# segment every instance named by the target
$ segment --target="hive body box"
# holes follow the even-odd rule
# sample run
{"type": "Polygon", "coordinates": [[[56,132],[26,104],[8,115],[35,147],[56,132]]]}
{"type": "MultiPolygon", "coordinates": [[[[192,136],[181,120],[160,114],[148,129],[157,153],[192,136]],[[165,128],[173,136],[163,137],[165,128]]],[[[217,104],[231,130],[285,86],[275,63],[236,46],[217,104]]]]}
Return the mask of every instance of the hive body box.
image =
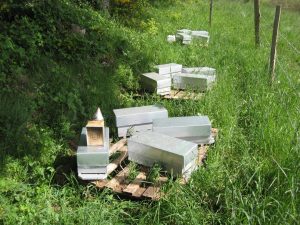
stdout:
{"type": "Polygon", "coordinates": [[[212,76],[200,74],[190,74],[183,73],[179,74],[175,74],[173,77],[173,87],[176,89],[188,89],[201,91],[205,91],[211,87],[213,83],[214,78],[212,76]]]}
{"type": "Polygon", "coordinates": [[[171,78],[166,77],[162,75],[160,75],[156,73],[146,73],[141,75],[141,83],[143,88],[149,91],[154,92],[155,92],[162,95],[169,94],[171,89],[171,78]]]}
{"type": "Polygon", "coordinates": [[[181,29],[176,31],[178,32],[176,33],[190,34],[192,33],[192,31],[188,29],[181,29]]]}
{"type": "Polygon", "coordinates": [[[80,179],[87,180],[91,180],[104,179],[108,176],[106,175],[107,169],[107,165],[109,162],[109,128],[104,128],[105,137],[104,141],[103,146],[87,146],[86,137],[87,133],[87,129],[83,127],[82,131],[79,144],[77,151],[77,163],[78,175],[80,179]]]}
{"type": "Polygon", "coordinates": [[[134,107],[130,108],[118,109],[113,110],[115,115],[116,120],[116,124],[118,128],[118,137],[122,137],[126,136],[127,132],[128,129],[132,129],[137,132],[148,131],[146,130],[152,129],[152,125],[153,119],[163,118],[167,118],[168,116],[168,111],[163,107],[159,105],[149,105],[151,106],[134,107]]]}
{"type": "Polygon", "coordinates": [[[96,120],[92,121],[88,121],[87,125],[86,126],[87,133],[86,137],[87,141],[87,145],[91,146],[95,146],[104,145],[105,134],[104,129],[104,122],[103,120],[99,121],[96,120]]]}
{"type": "Polygon", "coordinates": [[[208,67],[191,67],[189,68],[182,68],[182,73],[197,74],[209,75],[214,76],[216,75],[216,69],[208,67]]]}
{"type": "Polygon", "coordinates": [[[132,125],[134,126],[119,127],[118,130],[118,137],[123,137],[135,135],[141,132],[150,131],[152,130],[152,123],[148,123],[150,124],[132,125]]]}
{"type": "Polygon", "coordinates": [[[180,73],[182,70],[182,66],[181,64],[171,63],[169,64],[164,64],[155,66],[156,70],[160,76],[161,75],[162,75],[169,78],[172,78],[173,74],[180,73]]]}
{"type": "Polygon", "coordinates": [[[153,132],[160,133],[170,136],[193,142],[199,144],[205,144],[212,143],[213,139],[211,136],[211,122],[207,116],[192,116],[188,117],[176,117],[160,119],[155,119],[153,122],[153,132]]]}
{"type": "Polygon", "coordinates": [[[209,42],[209,33],[206,31],[193,31],[186,29],[180,29],[182,30],[177,30],[176,37],[176,39],[182,41],[183,44],[187,44],[187,45],[191,43],[193,39],[194,40],[199,40],[204,42],[207,43],[209,42]]]}
{"type": "Polygon", "coordinates": [[[189,142],[172,137],[166,135],[153,132],[144,132],[128,139],[128,150],[129,160],[149,167],[156,163],[160,165],[167,171],[171,173],[176,176],[182,175],[192,167],[196,164],[196,160],[198,155],[198,151],[197,144],[189,142]]]}
{"type": "Polygon", "coordinates": [[[209,42],[209,37],[210,39],[209,33],[206,31],[193,31],[192,30],[191,35],[193,39],[197,39],[203,41],[207,43],[209,42]]]}
{"type": "Polygon", "coordinates": [[[159,105],[151,105],[147,106],[135,107],[119,109],[114,109],[113,111],[115,115],[116,119],[116,123],[117,127],[131,126],[134,125],[152,123],[153,119],[161,118],[165,118],[168,117],[168,112],[163,106],[159,105]]]}

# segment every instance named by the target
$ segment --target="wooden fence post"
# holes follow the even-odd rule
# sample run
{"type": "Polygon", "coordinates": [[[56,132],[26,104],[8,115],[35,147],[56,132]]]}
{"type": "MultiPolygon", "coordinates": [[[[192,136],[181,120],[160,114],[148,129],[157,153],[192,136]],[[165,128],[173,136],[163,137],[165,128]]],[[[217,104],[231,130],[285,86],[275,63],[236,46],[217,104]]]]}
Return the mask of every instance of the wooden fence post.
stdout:
{"type": "Polygon", "coordinates": [[[255,42],[257,47],[260,46],[260,0],[254,0],[254,14],[255,30],[255,42]]]}
{"type": "Polygon", "coordinates": [[[212,20],[212,16],[213,4],[213,0],[210,0],[210,8],[209,21],[209,26],[211,27],[212,20]]]}
{"type": "Polygon", "coordinates": [[[276,53],[277,41],[280,18],[281,10],[281,6],[279,5],[280,6],[276,6],[275,18],[274,19],[273,32],[271,49],[270,60],[269,72],[271,77],[271,82],[273,83],[275,79],[275,73],[276,57],[276,53]]]}

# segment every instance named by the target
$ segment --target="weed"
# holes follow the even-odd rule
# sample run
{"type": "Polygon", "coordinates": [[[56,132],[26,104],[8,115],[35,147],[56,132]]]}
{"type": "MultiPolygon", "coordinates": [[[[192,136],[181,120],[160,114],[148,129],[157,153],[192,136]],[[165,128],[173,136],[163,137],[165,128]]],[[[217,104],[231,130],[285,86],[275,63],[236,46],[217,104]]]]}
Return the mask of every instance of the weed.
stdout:
{"type": "Polygon", "coordinates": [[[146,180],[151,183],[156,184],[158,182],[158,178],[160,177],[161,168],[159,164],[155,163],[149,170],[148,174],[147,175],[146,180]]]}
{"type": "Polygon", "coordinates": [[[128,166],[129,170],[128,179],[129,182],[131,182],[135,179],[138,174],[138,165],[134,162],[130,162],[128,166]]]}

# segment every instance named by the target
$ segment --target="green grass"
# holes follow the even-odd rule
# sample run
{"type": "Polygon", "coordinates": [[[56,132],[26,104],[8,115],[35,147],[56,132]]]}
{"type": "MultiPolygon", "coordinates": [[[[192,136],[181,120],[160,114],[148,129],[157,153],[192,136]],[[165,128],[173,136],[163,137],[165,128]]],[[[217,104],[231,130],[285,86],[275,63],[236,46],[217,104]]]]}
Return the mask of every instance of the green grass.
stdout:
{"type": "Polygon", "coordinates": [[[63,111],[47,105],[50,113],[42,117],[44,121],[51,121],[52,114],[65,112],[69,113],[63,123],[42,125],[49,126],[51,131],[33,127],[29,130],[42,140],[39,148],[53,156],[57,149],[65,155],[70,154],[64,140],[66,133],[58,134],[62,127],[79,133],[79,129],[96,106],[100,105],[104,110],[109,126],[113,126],[112,109],[118,107],[162,103],[168,110],[170,116],[179,116],[203,114],[209,116],[214,126],[220,129],[217,145],[209,152],[207,165],[194,173],[189,183],[183,187],[176,183],[171,184],[169,194],[158,202],[138,202],[122,200],[105,191],[101,192],[89,185],[82,185],[71,172],[65,185],[57,186],[54,181],[55,174],[52,166],[31,158],[6,156],[0,182],[0,223],[9,224],[23,223],[32,224],[167,224],[299,224],[300,202],[299,196],[300,176],[299,164],[300,154],[299,126],[300,120],[300,57],[286,40],[292,43],[296,49],[300,49],[299,12],[282,11],[278,49],[278,63],[276,71],[277,80],[271,88],[269,84],[268,66],[274,9],[267,5],[262,4],[262,43],[260,48],[255,48],[254,41],[252,2],[242,3],[238,1],[215,1],[212,28],[208,27],[208,3],[201,1],[187,3],[178,2],[167,7],[153,6],[148,9],[148,16],[153,20],[146,20],[140,28],[123,27],[120,23],[114,27],[116,33],[123,34],[132,46],[118,61],[118,67],[109,71],[93,62],[81,68],[71,65],[63,66],[70,78],[67,85],[57,77],[50,77],[52,84],[57,83],[55,92],[65,88],[70,91],[70,96],[61,96],[56,100],[62,102],[63,111]],[[135,100],[132,95],[135,91],[124,91],[135,84],[129,84],[124,88],[120,88],[114,77],[147,72],[153,65],[174,62],[189,66],[209,66],[217,69],[218,76],[217,85],[199,101],[176,101],[164,100],[156,96],[148,95],[135,100]],[[211,37],[210,46],[206,48],[196,45],[184,46],[166,43],[166,35],[175,33],[178,28],[184,28],[209,30],[211,37]],[[79,117],[83,121],[77,121],[74,128],[68,128],[68,123],[73,124],[79,117]],[[84,88],[74,81],[83,78],[84,88]],[[78,104],[83,111],[76,116],[78,104]],[[90,78],[95,75],[93,79],[84,81],[83,77],[90,78]],[[80,96],[81,102],[77,102],[76,94],[80,96]],[[86,74],[75,78],[73,74],[86,74]]]}

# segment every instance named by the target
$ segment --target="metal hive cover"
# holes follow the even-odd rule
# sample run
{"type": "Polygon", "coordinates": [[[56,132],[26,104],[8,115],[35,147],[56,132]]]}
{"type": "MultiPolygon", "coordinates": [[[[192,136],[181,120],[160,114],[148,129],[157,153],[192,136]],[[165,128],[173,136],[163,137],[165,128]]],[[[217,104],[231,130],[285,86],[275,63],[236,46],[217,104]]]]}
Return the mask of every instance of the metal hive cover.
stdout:
{"type": "Polygon", "coordinates": [[[170,87],[171,85],[171,78],[166,77],[162,75],[160,75],[156,73],[146,73],[141,75],[141,82],[143,87],[149,90],[153,91],[156,89],[170,87]]]}
{"type": "Polygon", "coordinates": [[[177,34],[178,33],[191,34],[193,32],[191,30],[187,29],[179,29],[181,30],[177,30],[177,34]]]}
{"type": "Polygon", "coordinates": [[[191,35],[199,35],[208,36],[209,34],[209,32],[207,31],[191,31],[191,35]]]}
{"type": "Polygon", "coordinates": [[[151,105],[147,106],[135,107],[119,109],[114,109],[113,111],[115,115],[116,119],[116,123],[117,127],[132,126],[132,125],[143,124],[152,123],[153,119],[160,118],[164,118],[168,117],[168,112],[163,106],[156,104],[158,105],[151,105]]]}
{"type": "Polygon", "coordinates": [[[191,116],[187,117],[173,117],[169,118],[157,119],[153,120],[153,131],[156,132],[165,134],[174,137],[179,137],[177,138],[184,137],[204,137],[208,138],[211,134],[211,123],[208,117],[206,116],[191,116]]]}
{"type": "Polygon", "coordinates": [[[192,161],[196,159],[198,152],[197,144],[189,142],[172,137],[166,135],[153,132],[145,132],[138,135],[133,136],[128,139],[128,149],[129,159],[138,163],[142,164],[146,166],[152,166],[156,162],[164,166],[165,170],[172,171],[177,174],[181,174],[185,167],[192,161]]]}
{"type": "Polygon", "coordinates": [[[148,124],[134,125],[133,126],[119,127],[118,130],[118,136],[120,137],[131,136],[141,132],[150,131],[152,130],[152,123],[148,124]]]}
{"type": "Polygon", "coordinates": [[[174,63],[170,63],[168,64],[164,64],[155,66],[155,67],[158,71],[159,74],[164,75],[165,75],[176,72],[181,72],[182,68],[182,65],[180,64],[174,63]]]}
{"type": "Polygon", "coordinates": [[[173,85],[175,89],[190,89],[202,91],[206,91],[209,86],[211,85],[212,81],[211,77],[206,75],[200,74],[192,74],[180,73],[182,74],[177,74],[173,75],[173,85]]]}
{"type": "Polygon", "coordinates": [[[184,73],[197,74],[212,75],[216,75],[216,69],[208,67],[191,67],[189,68],[182,68],[182,72],[184,73]]]}

